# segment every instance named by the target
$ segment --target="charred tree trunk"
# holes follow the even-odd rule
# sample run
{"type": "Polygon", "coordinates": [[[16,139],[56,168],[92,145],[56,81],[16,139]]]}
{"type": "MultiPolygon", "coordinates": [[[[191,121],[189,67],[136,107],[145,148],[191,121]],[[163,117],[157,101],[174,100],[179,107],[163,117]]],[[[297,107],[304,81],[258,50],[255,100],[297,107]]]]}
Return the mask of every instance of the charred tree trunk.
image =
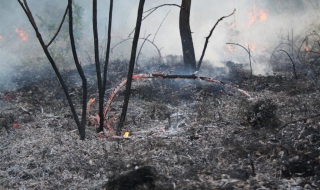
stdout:
{"type": "Polygon", "coordinates": [[[82,80],[83,97],[82,100],[82,110],[81,125],[81,129],[79,129],[80,136],[81,140],[85,140],[85,136],[86,120],[86,114],[87,104],[86,106],[87,100],[87,80],[84,74],[84,72],[80,64],[77,54],[73,32],[73,17],[72,4],[72,0],[68,0],[69,18],[69,31],[71,46],[72,51],[76,67],[80,76],[82,80]]]}
{"type": "Polygon", "coordinates": [[[182,45],[184,61],[184,63],[188,69],[190,69],[193,71],[197,70],[196,69],[196,62],[194,48],[193,43],[190,26],[190,16],[191,0],[182,0],[181,8],[180,11],[179,24],[180,34],[182,45]]]}
{"type": "Polygon", "coordinates": [[[35,32],[39,42],[51,65],[61,85],[64,92],[69,105],[71,109],[71,111],[77,126],[81,137],[81,140],[84,140],[85,136],[85,132],[80,122],[73,103],[69,93],[66,85],[59,71],[57,66],[50,53],[47,47],[51,44],[46,45],[44,41],[32,14],[32,13],[29,8],[26,0],[24,0],[24,3],[21,2],[21,0],[17,0],[26,14],[35,32]]]}
{"type": "Polygon", "coordinates": [[[100,132],[103,128],[104,117],[103,112],[103,108],[104,96],[101,76],[101,72],[99,56],[99,40],[98,36],[97,17],[97,0],[93,0],[93,27],[94,45],[95,63],[96,69],[97,81],[98,85],[99,101],[99,116],[100,118],[98,131],[96,132],[100,132]]]}
{"type": "MultiPolygon", "coordinates": [[[[101,97],[104,97],[106,88],[107,76],[107,70],[109,62],[110,45],[111,41],[111,32],[113,8],[113,0],[110,0],[109,11],[109,16],[108,33],[108,37],[106,53],[104,66],[103,77],[102,90],[101,94],[102,93],[101,97]]],[[[100,119],[99,127],[98,132],[103,131],[104,124],[103,123],[106,118],[104,118],[103,109],[103,105],[104,101],[99,101],[99,109],[103,110],[102,111],[102,115],[100,115],[100,119]]],[[[100,110],[99,113],[100,114],[100,110]]]]}
{"type": "Polygon", "coordinates": [[[130,60],[128,73],[127,78],[127,82],[124,100],[124,102],[120,119],[119,124],[117,130],[117,135],[120,135],[122,126],[124,125],[124,123],[126,116],[129,100],[131,89],[132,78],[133,74],[134,66],[136,58],[137,46],[139,38],[141,25],[142,19],[143,9],[145,1],[146,0],[140,0],[138,11],[137,19],[136,23],[136,27],[132,45],[131,57],[130,60]]]}

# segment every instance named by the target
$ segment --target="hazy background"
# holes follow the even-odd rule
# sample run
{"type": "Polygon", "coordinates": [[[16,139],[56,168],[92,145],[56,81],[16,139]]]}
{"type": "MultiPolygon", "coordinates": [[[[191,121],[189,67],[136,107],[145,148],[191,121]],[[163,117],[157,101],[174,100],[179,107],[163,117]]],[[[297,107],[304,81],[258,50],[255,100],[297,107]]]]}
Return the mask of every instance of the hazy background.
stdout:
{"type": "MultiPolygon", "coordinates": [[[[266,74],[271,73],[268,61],[273,50],[279,43],[293,34],[294,38],[302,38],[313,31],[319,31],[320,22],[319,17],[320,0],[293,0],[289,1],[275,0],[227,0],[223,1],[217,0],[193,0],[191,10],[191,27],[197,60],[199,60],[204,44],[206,36],[219,18],[230,14],[236,8],[236,14],[221,21],[213,33],[204,59],[210,61],[210,64],[219,65],[225,61],[233,61],[239,63],[249,62],[245,51],[235,46],[228,46],[224,43],[230,42],[238,43],[244,46],[251,46],[252,54],[256,62],[253,66],[254,74],[266,74]]],[[[9,77],[14,75],[14,66],[22,66],[29,67],[37,62],[47,62],[28,19],[17,1],[13,0],[0,0],[0,77],[1,85],[10,86],[9,77]]],[[[158,9],[142,22],[141,37],[151,34],[149,39],[153,40],[155,34],[164,17],[168,14],[157,35],[154,42],[161,50],[162,55],[181,55],[182,51],[179,33],[179,7],[167,6],[158,9]]],[[[139,0],[115,0],[112,33],[112,45],[128,37],[129,33],[134,29],[139,0]]],[[[57,29],[68,1],[36,0],[27,0],[39,27],[41,23],[39,16],[49,24],[55,23],[57,29]]],[[[83,9],[82,36],[77,49],[82,60],[86,60],[88,54],[93,56],[92,13],[92,0],[75,0],[83,9]]],[[[109,1],[98,0],[98,22],[101,51],[105,49],[105,37],[108,19],[109,1]]],[[[116,47],[111,55],[111,59],[130,59],[131,40],[116,47]]],[[[181,5],[181,0],[146,0],[144,10],[166,3],[181,5]]],[[[57,62],[67,62],[57,55],[62,54],[58,47],[69,46],[66,40],[61,40],[51,49],[57,56],[57,62]]],[[[142,59],[146,59],[157,55],[155,48],[147,43],[143,50],[142,59]]],[[[43,33],[44,39],[48,42],[52,36],[48,35],[48,27],[40,27],[40,31],[43,33]]]]}

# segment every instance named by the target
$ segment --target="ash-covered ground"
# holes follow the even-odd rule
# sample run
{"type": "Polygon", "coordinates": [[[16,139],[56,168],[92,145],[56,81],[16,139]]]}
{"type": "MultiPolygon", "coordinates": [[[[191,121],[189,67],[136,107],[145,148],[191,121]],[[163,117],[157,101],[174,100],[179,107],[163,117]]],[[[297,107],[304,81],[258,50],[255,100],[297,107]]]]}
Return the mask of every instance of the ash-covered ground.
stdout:
{"type": "MultiPolygon", "coordinates": [[[[254,76],[250,79],[250,71],[243,69],[242,65],[229,62],[225,68],[208,67],[204,64],[199,76],[217,77],[218,79],[247,91],[254,99],[249,99],[245,95],[217,84],[213,84],[200,81],[181,79],[143,79],[134,81],[124,131],[130,131],[130,138],[99,138],[92,121],[87,120],[86,141],[81,141],[69,107],[62,90],[51,69],[32,71],[25,69],[18,69],[15,75],[16,91],[1,91],[0,110],[0,189],[180,189],[318,189],[320,185],[320,117],[309,118],[320,111],[319,68],[311,67],[314,76],[306,74],[305,66],[297,66],[298,80],[291,74],[291,67],[277,67],[277,71],[271,76],[254,76]],[[284,127],[285,123],[299,119],[308,118],[299,122],[295,122],[284,127]]],[[[81,81],[75,70],[62,72],[79,115],[81,111],[81,81]]],[[[113,61],[110,65],[108,75],[109,80],[106,101],[113,87],[123,80],[126,75],[128,61],[113,61]]],[[[98,98],[97,91],[94,64],[84,68],[88,81],[88,91],[90,98],[98,98]]],[[[180,65],[157,65],[151,63],[145,69],[152,72],[178,73],[180,65]]],[[[115,98],[108,116],[110,118],[121,113],[124,92],[123,88],[115,98]]],[[[97,100],[91,107],[90,115],[98,114],[97,100]]],[[[110,125],[115,129],[118,119],[110,125]]],[[[136,73],[145,72],[137,70],[136,73]]]]}

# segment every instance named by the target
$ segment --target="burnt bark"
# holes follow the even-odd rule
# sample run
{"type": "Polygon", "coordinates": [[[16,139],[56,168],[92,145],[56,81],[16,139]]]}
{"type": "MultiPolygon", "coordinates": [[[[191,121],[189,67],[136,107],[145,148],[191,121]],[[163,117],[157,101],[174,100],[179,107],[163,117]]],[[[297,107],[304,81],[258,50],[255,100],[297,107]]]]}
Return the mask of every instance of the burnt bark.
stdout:
{"type": "Polygon", "coordinates": [[[97,0],[93,0],[93,28],[94,42],[94,46],[95,62],[97,79],[98,85],[99,103],[99,117],[100,117],[98,133],[99,132],[103,130],[103,120],[104,122],[103,108],[104,96],[101,75],[100,63],[99,56],[99,41],[98,37],[97,18],[97,0]]]}
{"type": "Polygon", "coordinates": [[[72,51],[74,59],[75,64],[78,72],[82,80],[82,88],[83,92],[82,103],[82,110],[81,123],[81,127],[79,130],[81,140],[85,140],[85,136],[86,120],[86,114],[87,104],[86,106],[87,100],[87,80],[84,74],[84,72],[80,64],[77,54],[76,50],[74,37],[73,32],[73,25],[72,0],[68,0],[69,18],[69,31],[71,46],[72,51]]]}
{"type": "MultiPolygon", "coordinates": [[[[108,31],[108,39],[106,53],[104,66],[103,75],[103,79],[102,88],[101,97],[104,97],[106,88],[107,76],[107,70],[109,62],[110,45],[111,41],[111,33],[113,8],[113,0],[110,0],[109,10],[109,14],[108,31]]],[[[98,132],[103,131],[104,123],[103,125],[105,118],[104,119],[103,109],[103,105],[104,101],[99,101],[99,110],[100,120],[98,132]],[[100,108],[102,112],[102,115],[100,115],[100,108]]]]}
{"type": "Polygon", "coordinates": [[[141,25],[143,12],[143,8],[144,6],[145,0],[140,0],[139,5],[135,32],[133,40],[131,55],[129,66],[129,68],[127,78],[127,82],[124,100],[124,102],[120,119],[116,134],[119,135],[121,134],[121,128],[123,127],[126,116],[129,100],[131,89],[132,79],[135,61],[136,59],[137,46],[139,38],[141,25]]]}
{"type": "Polygon", "coordinates": [[[180,12],[179,23],[180,34],[182,46],[183,51],[184,63],[186,67],[187,68],[193,71],[197,70],[196,69],[196,62],[194,48],[193,43],[190,26],[190,16],[191,0],[182,0],[180,12]]]}
{"type": "MultiPolygon", "coordinates": [[[[32,26],[33,27],[39,42],[51,65],[61,85],[64,92],[69,105],[73,116],[79,131],[80,134],[82,132],[80,132],[82,128],[77,114],[75,110],[75,108],[69,93],[66,85],[57,67],[57,66],[50,53],[47,46],[44,41],[40,32],[39,31],[37,24],[36,24],[33,16],[32,13],[29,8],[26,0],[23,1],[24,3],[21,2],[21,0],[18,0],[19,3],[26,14],[32,26]]],[[[85,138],[81,136],[82,141],[85,138]]]]}

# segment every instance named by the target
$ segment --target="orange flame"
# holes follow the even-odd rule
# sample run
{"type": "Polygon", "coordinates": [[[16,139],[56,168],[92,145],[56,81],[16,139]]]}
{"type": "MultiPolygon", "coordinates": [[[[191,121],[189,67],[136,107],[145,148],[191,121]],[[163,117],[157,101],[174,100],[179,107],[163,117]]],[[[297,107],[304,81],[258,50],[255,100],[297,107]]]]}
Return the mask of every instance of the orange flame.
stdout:
{"type": "Polygon", "coordinates": [[[0,40],[3,38],[0,34],[0,40]]]}
{"type": "Polygon", "coordinates": [[[309,52],[309,48],[305,45],[304,44],[304,48],[306,52],[309,52]]]}
{"type": "Polygon", "coordinates": [[[229,44],[227,45],[228,51],[235,51],[236,49],[236,48],[229,44]]]}
{"type": "Polygon", "coordinates": [[[259,20],[262,21],[263,21],[267,20],[268,16],[267,11],[265,11],[260,8],[258,8],[254,5],[253,9],[251,10],[253,11],[248,13],[249,19],[249,25],[251,25],[259,20]]]}
{"type": "Polygon", "coordinates": [[[235,50],[232,45],[227,45],[227,49],[230,51],[231,51],[235,50]]]}
{"type": "Polygon", "coordinates": [[[28,35],[22,30],[18,28],[16,28],[15,31],[19,36],[19,38],[23,41],[27,41],[28,39],[28,35]]]}
{"type": "Polygon", "coordinates": [[[257,50],[257,47],[256,43],[245,43],[248,48],[249,46],[250,50],[250,51],[254,51],[257,50]]]}

